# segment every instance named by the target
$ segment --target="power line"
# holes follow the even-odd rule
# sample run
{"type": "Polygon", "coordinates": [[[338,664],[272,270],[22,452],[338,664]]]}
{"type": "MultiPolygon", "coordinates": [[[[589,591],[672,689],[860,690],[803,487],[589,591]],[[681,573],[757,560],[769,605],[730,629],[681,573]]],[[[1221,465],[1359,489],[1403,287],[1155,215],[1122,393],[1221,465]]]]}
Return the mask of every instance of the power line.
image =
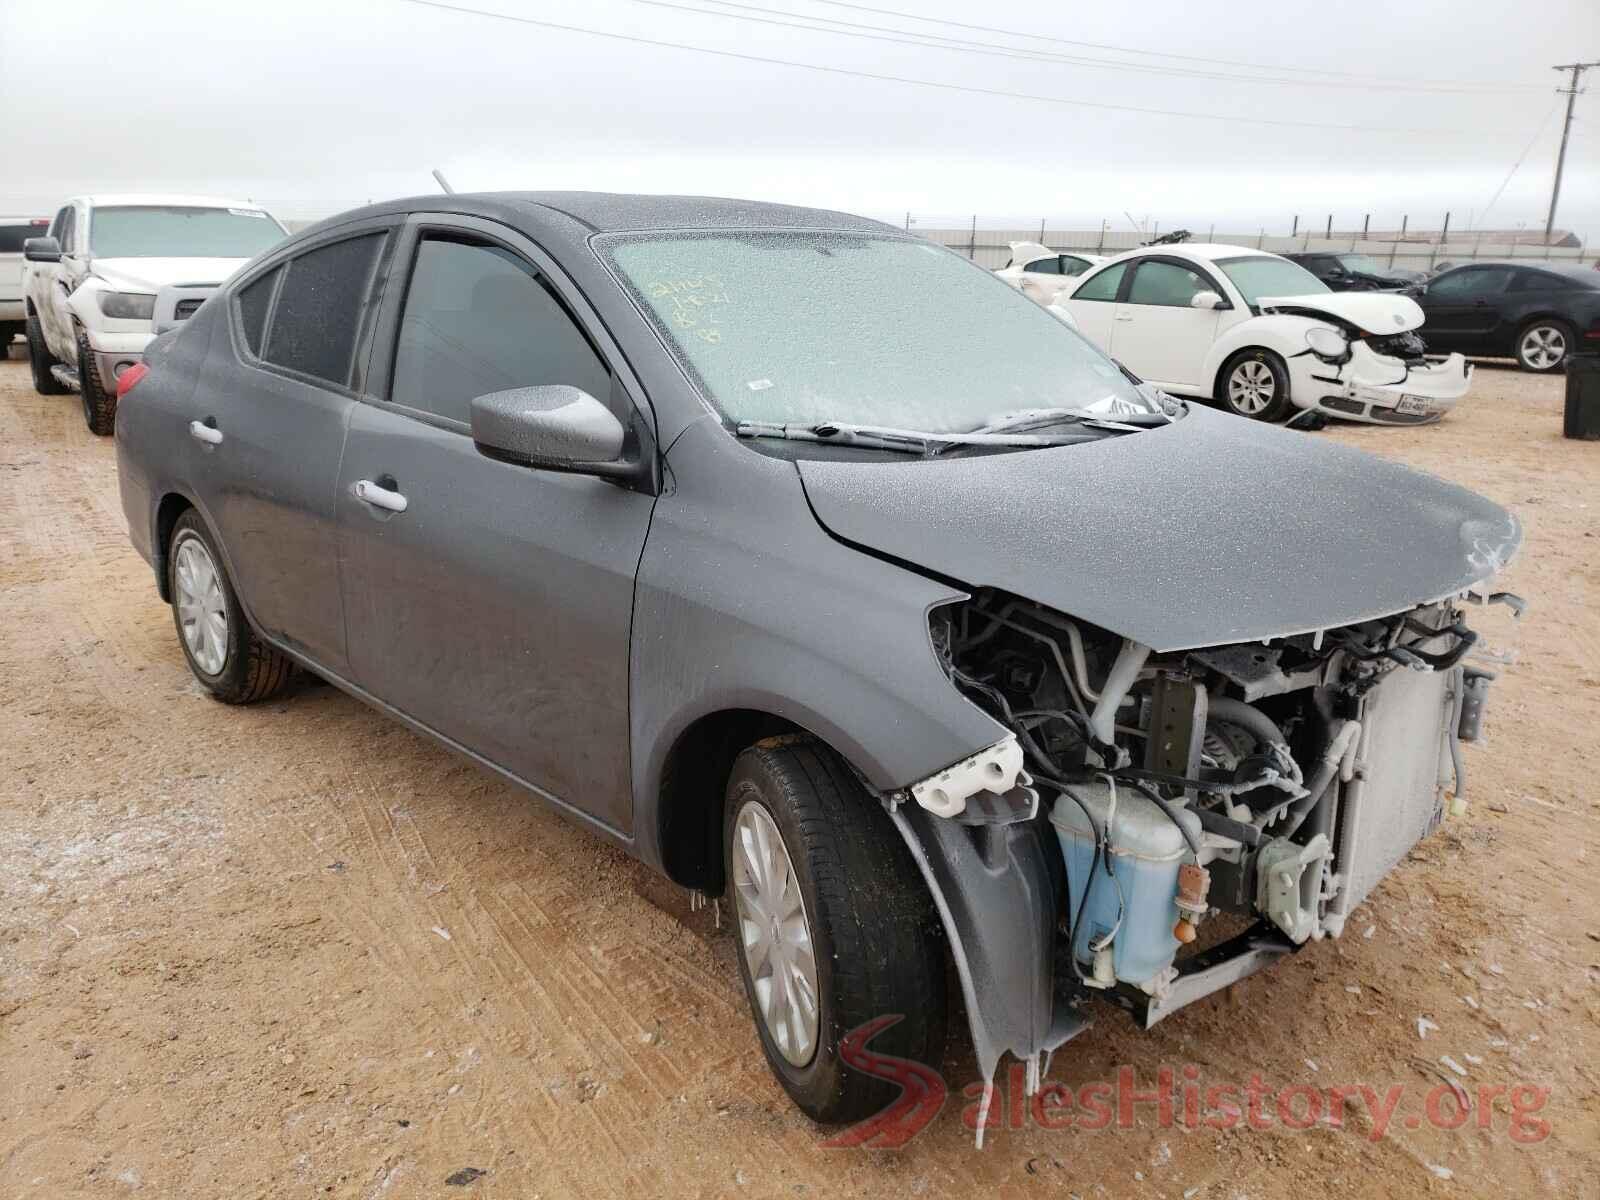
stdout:
{"type": "Polygon", "coordinates": [[[1507,173],[1487,205],[1481,210],[1480,219],[1486,218],[1489,212],[1498,201],[1514,175],[1531,151],[1559,104],[1559,100],[1552,103],[1521,153],[1507,173]]]}
{"type": "Polygon", "coordinates": [[[758,55],[560,23],[433,0],[397,0],[415,6],[630,43],[679,50],[760,64],[796,68],[850,77],[1066,107],[1082,108],[1156,116],[1291,128],[1331,130],[1389,134],[1402,133],[1436,135],[1448,130],[1339,124],[1173,110],[1074,99],[966,85],[758,55]]]}
{"type": "MultiPolygon", "coordinates": [[[[975,31],[1056,43],[1084,48],[1262,70],[1274,70],[1336,76],[1372,82],[1394,82],[1383,77],[1329,69],[1285,67],[1278,65],[1148,50],[1132,47],[1076,40],[1024,31],[924,16],[916,13],[846,2],[842,0],[810,0],[811,3],[975,31]]],[[[1511,90],[1543,90],[1539,85],[1508,82],[1499,86],[1511,90]]],[[[1473,87],[1475,81],[1455,80],[1418,81],[1418,82],[1473,87]]]]}
{"type": "MultiPolygon", "coordinates": [[[[1101,69],[1232,82],[1370,91],[1382,90],[1437,94],[1461,94],[1482,95],[1521,91],[1521,86],[1450,85],[1416,81],[1381,82],[1369,79],[1315,79],[1291,78],[1280,75],[1248,75],[1172,65],[1146,64],[1069,54],[919,32],[895,27],[842,20],[724,0],[703,0],[720,8],[740,11],[724,12],[663,0],[632,0],[643,5],[723,18],[871,40],[942,49],[958,52],[1101,69]]],[[[1150,54],[1159,52],[1129,51],[1150,54]]]]}

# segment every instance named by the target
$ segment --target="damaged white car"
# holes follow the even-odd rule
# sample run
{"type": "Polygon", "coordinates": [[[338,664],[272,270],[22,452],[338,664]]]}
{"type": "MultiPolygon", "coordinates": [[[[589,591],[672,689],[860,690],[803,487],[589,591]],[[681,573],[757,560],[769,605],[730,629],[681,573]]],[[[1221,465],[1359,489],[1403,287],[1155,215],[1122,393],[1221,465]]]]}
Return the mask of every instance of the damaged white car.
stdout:
{"type": "Polygon", "coordinates": [[[1421,424],[1439,419],[1468,391],[1471,370],[1461,354],[1429,358],[1420,332],[1425,314],[1417,302],[1399,294],[1335,292],[1299,265],[1273,254],[1232,245],[1184,244],[1146,247],[1126,253],[1080,278],[1069,294],[1052,301],[1052,309],[1134,373],[1163,390],[1180,395],[1212,398],[1235,414],[1267,421],[1314,420],[1316,415],[1381,424],[1421,424]]]}
{"type": "Polygon", "coordinates": [[[1106,260],[1101,256],[1083,253],[1054,251],[1039,242],[1013,241],[1008,243],[1011,254],[1007,265],[995,271],[995,275],[1040,304],[1049,304],[1058,297],[1069,294],[1078,278],[1094,266],[1106,260]]]}

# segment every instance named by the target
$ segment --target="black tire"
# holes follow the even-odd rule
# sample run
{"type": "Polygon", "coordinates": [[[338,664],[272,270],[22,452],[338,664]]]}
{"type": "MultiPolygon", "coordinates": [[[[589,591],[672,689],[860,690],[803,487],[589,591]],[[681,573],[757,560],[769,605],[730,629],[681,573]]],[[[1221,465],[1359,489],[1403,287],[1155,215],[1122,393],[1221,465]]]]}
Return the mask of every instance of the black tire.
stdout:
{"type": "Polygon", "coordinates": [[[176,520],[167,546],[166,567],[176,632],[184,656],[197,680],[217,699],[228,704],[247,704],[269,699],[283,691],[294,673],[294,662],[263,641],[248,623],[209,530],[196,511],[190,508],[176,520]],[[199,542],[214,569],[226,618],[225,657],[216,672],[208,672],[197,659],[185,632],[184,617],[180,607],[179,551],[189,538],[199,542]]]}
{"type": "Polygon", "coordinates": [[[114,390],[108,392],[102,384],[86,332],[80,329],[77,336],[79,382],[86,425],[96,436],[111,436],[114,431],[117,397],[114,390]]]}
{"type": "Polygon", "coordinates": [[[26,336],[33,384],[37,393],[43,395],[59,395],[69,390],[51,374],[51,368],[59,363],[47,348],[39,320],[36,315],[29,315],[26,319],[26,336]]]}
{"type": "Polygon", "coordinates": [[[1248,348],[1232,356],[1218,374],[1214,398],[1226,410],[1237,415],[1268,422],[1280,422],[1290,416],[1294,410],[1290,397],[1290,383],[1287,370],[1278,354],[1261,348],[1248,348]],[[1247,373],[1255,379],[1257,397],[1268,382],[1259,374],[1263,368],[1270,379],[1270,397],[1260,410],[1251,411],[1249,388],[1243,388],[1243,394],[1234,387],[1236,374],[1247,373]]]}
{"type": "Polygon", "coordinates": [[[742,977],[764,1053],[775,1075],[798,1107],[817,1122],[832,1123],[858,1120],[878,1112],[900,1095],[898,1086],[850,1068],[841,1056],[841,1039],[880,1015],[902,1017],[871,1040],[871,1051],[899,1056],[939,1069],[945,1045],[948,1004],[943,930],[929,892],[905,844],[882,807],[834,752],[807,734],[768,738],[744,750],[736,759],[726,792],[723,850],[742,977]],[[762,1016],[743,941],[744,925],[733,856],[738,815],[750,804],[761,806],[776,826],[799,884],[815,959],[818,1009],[817,1033],[809,1061],[797,1066],[784,1056],[762,1016]]]}
{"type": "Polygon", "coordinates": [[[1556,318],[1536,318],[1527,323],[1518,331],[1515,346],[1515,355],[1521,368],[1536,373],[1551,373],[1563,370],[1571,356],[1575,342],[1575,331],[1569,323],[1556,318]],[[1559,354],[1551,360],[1549,351],[1559,346],[1559,354]],[[1538,344],[1533,343],[1534,338],[1540,338],[1538,344]]]}

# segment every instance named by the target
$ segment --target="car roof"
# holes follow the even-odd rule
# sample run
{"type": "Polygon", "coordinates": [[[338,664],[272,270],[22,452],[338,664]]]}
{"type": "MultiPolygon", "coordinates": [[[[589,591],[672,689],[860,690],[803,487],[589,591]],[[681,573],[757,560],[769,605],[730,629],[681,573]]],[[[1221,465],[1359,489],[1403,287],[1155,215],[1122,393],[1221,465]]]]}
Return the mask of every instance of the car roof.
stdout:
{"type": "Polygon", "coordinates": [[[135,193],[118,194],[98,194],[76,197],[71,200],[88,204],[92,207],[159,206],[218,208],[245,208],[253,210],[265,211],[264,206],[251,200],[189,194],[135,193]]]}
{"type": "Polygon", "coordinates": [[[329,222],[340,223],[364,217],[411,211],[452,212],[488,215],[515,223],[553,213],[567,217],[592,233],[682,230],[818,229],[908,235],[897,226],[833,210],[732,198],[685,195],[661,195],[568,191],[506,191],[496,192],[437,194],[402,198],[339,214],[329,222]]]}
{"type": "Polygon", "coordinates": [[[1186,257],[1202,262],[1243,257],[1282,257],[1274,253],[1245,246],[1211,243],[1176,243],[1170,244],[1142,246],[1128,250],[1116,256],[1116,261],[1151,255],[1164,255],[1182,258],[1186,257]]]}

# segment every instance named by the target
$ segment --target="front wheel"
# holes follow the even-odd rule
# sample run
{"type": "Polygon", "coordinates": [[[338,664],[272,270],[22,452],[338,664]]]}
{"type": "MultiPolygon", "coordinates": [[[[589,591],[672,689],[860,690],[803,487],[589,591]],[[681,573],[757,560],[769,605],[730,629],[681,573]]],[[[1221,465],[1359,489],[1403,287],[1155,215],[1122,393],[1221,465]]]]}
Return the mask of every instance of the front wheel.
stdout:
{"type": "Polygon", "coordinates": [[[881,806],[836,754],[807,734],[764,739],[738,755],[727,787],[724,826],[725,863],[740,950],[741,973],[765,1056],[779,1081],[799,1108],[818,1122],[857,1121],[897,1099],[897,1086],[849,1066],[840,1050],[844,1037],[880,1017],[900,1018],[871,1039],[873,1053],[896,1055],[938,1069],[945,1043],[947,1006],[942,930],[928,890],[904,843],[881,806]]]}
{"type": "Polygon", "coordinates": [[[33,384],[37,393],[43,395],[60,395],[69,390],[52,375],[52,369],[58,362],[48,348],[39,318],[35,315],[26,317],[25,332],[33,384]]]}
{"type": "Polygon", "coordinates": [[[245,704],[267,699],[282,691],[293,674],[293,662],[263,641],[248,624],[207,527],[194,509],[184,513],[175,524],[167,552],[169,592],[181,648],[195,678],[217,699],[230,704],[245,704]]]}
{"type": "Polygon", "coordinates": [[[1277,355],[1261,348],[1252,348],[1239,352],[1225,364],[1219,375],[1216,399],[1233,414],[1269,422],[1281,421],[1291,414],[1290,387],[1287,370],[1277,355]]]}
{"type": "Polygon", "coordinates": [[[114,390],[108,392],[100,378],[95,359],[86,332],[79,330],[77,338],[79,381],[86,424],[90,431],[98,436],[110,436],[114,431],[117,397],[114,390]]]}
{"type": "Polygon", "coordinates": [[[1573,331],[1566,323],[1553,319],[1538,319],[1524,328],[1517,339],[1517,357],[1520,365],[1527,370],[1540,373],[1554,372],[1564,365],[1573,345],[1573,331]]]}

